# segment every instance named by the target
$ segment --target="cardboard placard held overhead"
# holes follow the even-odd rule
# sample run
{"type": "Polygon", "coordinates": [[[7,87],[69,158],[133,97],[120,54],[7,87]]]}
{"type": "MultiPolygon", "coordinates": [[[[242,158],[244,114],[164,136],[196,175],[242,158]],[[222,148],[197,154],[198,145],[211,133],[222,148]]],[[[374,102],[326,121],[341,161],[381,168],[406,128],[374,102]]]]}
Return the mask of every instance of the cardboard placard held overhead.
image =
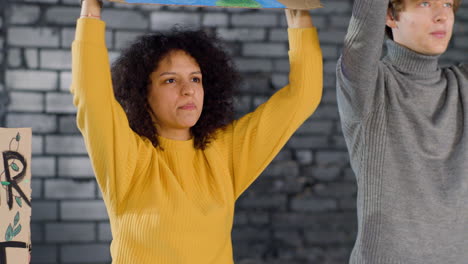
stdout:
{"type": "Polygon", "coordinates": [[[322,7],[320,1],[321,0],[109,0],[109,1],[132,4],[146,4],[169,5],[194,6],[226,7],[229,8],[273,8],[306,9],[314,9],[322,7]]]}
{"type": "Polygon", "coordinates": [[[0,264],[26,264],[30,263],[31,238],[30,224],[31,212],[31,142],[32,135],[31,128],[0,128],[0,229],[0,264]]]}

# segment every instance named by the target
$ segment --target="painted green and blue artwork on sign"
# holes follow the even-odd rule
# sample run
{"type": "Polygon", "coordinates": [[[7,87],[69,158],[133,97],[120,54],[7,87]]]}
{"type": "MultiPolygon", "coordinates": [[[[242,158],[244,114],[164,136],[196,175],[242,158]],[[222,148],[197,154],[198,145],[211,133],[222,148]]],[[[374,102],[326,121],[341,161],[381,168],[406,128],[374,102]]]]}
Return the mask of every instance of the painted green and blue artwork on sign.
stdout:
{"type": "Polygon", "coordinates": [[[281,8],[308,9],[312,9],[316,8],[321,7],[319,0],[110,0],[110,1],[126,3],[131,4],[147,4],[170,5],[197,6],[231,7],[242,8],[281,8]]]}

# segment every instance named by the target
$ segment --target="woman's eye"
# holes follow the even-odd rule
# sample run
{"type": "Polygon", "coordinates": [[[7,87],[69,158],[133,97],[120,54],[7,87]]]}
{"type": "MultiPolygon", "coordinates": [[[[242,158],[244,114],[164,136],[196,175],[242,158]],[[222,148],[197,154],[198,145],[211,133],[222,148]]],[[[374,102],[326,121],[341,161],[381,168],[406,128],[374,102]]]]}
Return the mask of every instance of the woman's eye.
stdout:
{"type": "Polygon", "coordinates": [[[446,3],[445,2],[444,7],[453,8],[453,4],[451,3],[446,3]]]}
{"type": "Polygon", "coordinates": [[[193,79],[192,77],[192,81],[196,83],[200,83],[201,81],[202,80],[198,77],[194,77],[193,79]]]}
{"type": "Polygon", "coordinates": [[[163,82],[165,83],[169,83],[167,84],[171,83],[174,83],[175,81],[175,79],[168,79],[163,82]]]}
{"type": "Polygon", "coordinates": [[[430,6],[430,3],[428,2],[422,2],[421,1],[420,6],[425,7],[426,7],[430,6]]]}

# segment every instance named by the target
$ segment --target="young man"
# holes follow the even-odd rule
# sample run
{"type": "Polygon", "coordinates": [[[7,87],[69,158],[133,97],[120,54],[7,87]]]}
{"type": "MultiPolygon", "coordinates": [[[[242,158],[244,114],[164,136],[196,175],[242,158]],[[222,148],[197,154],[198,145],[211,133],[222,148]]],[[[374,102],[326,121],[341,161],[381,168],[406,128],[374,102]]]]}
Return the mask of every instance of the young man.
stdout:
{"type": "Polygon", "coordinates": [[[453,66],[445,68],[438,67],[438,56],[445,52],[452,34],[455,12],[461,0],[392,0],[390,4],[388,0],[355,0],[353,13],[341,58],[337,66],[337,95],[343,131],[351,157],[351,165],[357,177],[358,190],[358,237],[349,263],[385,264],[468,264],[468,65],[453,66]],[[381,59],[386,26],[392,40],[386,41],[387,55],[381,59]]]}

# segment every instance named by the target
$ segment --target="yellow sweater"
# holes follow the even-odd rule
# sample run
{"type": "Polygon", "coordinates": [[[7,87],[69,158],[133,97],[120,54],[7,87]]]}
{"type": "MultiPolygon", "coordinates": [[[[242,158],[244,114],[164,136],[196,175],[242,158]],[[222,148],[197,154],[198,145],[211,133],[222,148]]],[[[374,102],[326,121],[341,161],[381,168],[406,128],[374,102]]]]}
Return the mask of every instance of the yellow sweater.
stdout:
{"type": "Polygon", "coordinates": [[[107,50],[105,44],[105,22],[96,19],[82,18],[77,21],[76,37],[72,47],[73,61],[73,80],[71,89],[74,96],[74,103],[77,108],[77,124],[83,136],[109,215],[113,237],[111,248],[113,263],[120,264],[186,264],[233,264],[231,237],[235,201],[266,167],[285,144],[294,132],[317,108],[322,94],[322,59],[316,29],[289,29],[291,74],[290,84],[279,91],[253,112],[233,122],[225,129],[217,131],[216,138],[205,150],[194,149],[192,141],[176,141],[158,137],[164,150],[154,148],[149,140],[141,137],[130,129],[125,112],[114,98],[107,50]]]}

